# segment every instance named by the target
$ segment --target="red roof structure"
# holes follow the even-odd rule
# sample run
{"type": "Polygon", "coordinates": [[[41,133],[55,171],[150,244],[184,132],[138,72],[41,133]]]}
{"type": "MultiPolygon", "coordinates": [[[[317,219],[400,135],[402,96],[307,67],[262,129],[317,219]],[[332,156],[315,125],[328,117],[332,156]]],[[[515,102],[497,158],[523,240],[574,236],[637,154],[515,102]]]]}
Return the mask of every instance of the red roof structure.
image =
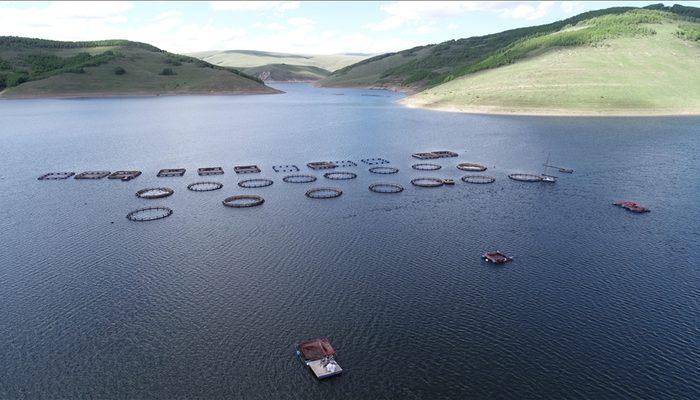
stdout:
{"type": "Polygon", "coordinates": [[[316,360],[332,356],[336,354],[329,341],[325,338],[321,338],[319,339],[314,339],[302,342],[299,344],[298,349],[306,360],[316,360]]]}

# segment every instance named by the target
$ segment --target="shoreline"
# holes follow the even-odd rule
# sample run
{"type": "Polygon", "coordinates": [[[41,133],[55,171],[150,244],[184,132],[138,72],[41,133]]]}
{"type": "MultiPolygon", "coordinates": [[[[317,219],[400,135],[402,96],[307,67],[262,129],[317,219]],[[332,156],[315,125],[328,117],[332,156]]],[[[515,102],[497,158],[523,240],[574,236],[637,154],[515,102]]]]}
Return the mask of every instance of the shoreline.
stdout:
{"type": "Polygon", "coordinates": [[[142,98],[150,97],[193,96],[227,96],[250,95],[258,95],[281,94],[286,92],[269,87],[269,90],[231,91],[188,91],[150,92],[146,91],[126,92],[93,92],[71,93],[45,94],[20,95],[14,96],[3,96],[0,91],[0,101],[7,100],[24,100],[47,99],[90,99],[113,98],[126,98],[133,97],[142,98]]]}
{"type": "Polygon", "coordinates": [[[596,111],[547,108],[535,109],[521,109],[515,108],[511,109],[503,107],[491,106],[476,106],[472,107],[464,106],[432,106],[414,99],[406,98],[397,102],[406,108],[419,109],[441,112],[481,115],[512,116],[545,116],[568,117],[665,117],[692,116],[700,116],[700,110],[696,110],[692,109],[671,111],[667,110],[605,110],[596,111]]]}

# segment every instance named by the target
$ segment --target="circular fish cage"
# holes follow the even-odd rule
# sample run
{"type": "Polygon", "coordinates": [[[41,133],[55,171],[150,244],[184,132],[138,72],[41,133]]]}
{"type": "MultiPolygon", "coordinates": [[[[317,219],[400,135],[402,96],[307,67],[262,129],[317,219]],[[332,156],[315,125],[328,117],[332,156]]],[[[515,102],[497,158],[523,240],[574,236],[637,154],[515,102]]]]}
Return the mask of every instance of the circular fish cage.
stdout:
{"type": "Polygon", "coordinates": [[[225,198],[221,203],[225,206],[235,208],[241,208],[258,206],[264,203],[264,199],[262,197],[255,195],[236,195],[225,198]]]}
{"type": "Polygon", "coordinates": [[[342,190],[335,188],[315,188],[307,191],[305,194],[308,197],[314,199],[329,199],[338,197],[342,195],[342,190]]]}
{"type": "Polygon", "coordinates": [[[385,166],[377,166],[369,168],[369,172],[371,173],[378,174],[394,174],[399,172],[399,169],[397,168],[385,166]]]}
{"type": "Polygon", "coordinates": [[[205,182],[196,182],[191,184],[187,186],[187,189],[193,191],[197,192],[212,191],[217,190],[223,188],[223,184],[218,182],[211,182],[207,181],[205,182]]]}
{"type": "Polygon", "coordinates": [[[254,179],[249,179],[243,180],[238,182],[238,186],[244,188],[260,188],[269,186],[273,184],[273,181],[268,179],[261,179],[258,178],[254,179]]]}
{"type": "Polygon", "coordinates": [[[283,181],[287,183],[310,183],[315,181],[318,179],[314,176],[310,175],[288,175],[283,178],[283,181]]]}
{"type": "Polygon", "coordinates": [[[436,178],[416,178],[412,180],[411,179],[411,184],[418,187],[424,187],[431,188],[443,186],[444,182],[442,179],[436,178]]]}
{"type": "Polygon", "coordinates": [[[405,189],[403,187],[397,184],[389,183],[375,183],[370,185],[369,186],[369,190],[376,193],[390,194],[399,193],[405,189]]]}
{"type": "Polygon", "coordinates": [[[509,178],[513,180],[527,182],[537,182],[542,181],[542,177],[538,175],[521,173],[514,173],[516,174],[512,174],[508,175],[509,178]]]}
{"type": "Polygon", "coordinates": [[[413,170],[429,171],[433,171],[438,170],[442,168],[440,165],[429,163],[419,163],[412,165],[413,170]]]}
{"type": "Polygon", "coordinates": [[[140,198],[147,199],[155,199],[167,197],[174,193],[173,189],[164,187],[157,188],[148,188],[142,189],[136,192],[136,196],[140,198]]]}
{"type": "Polygon", "coordinates": [[[162,219],[169,217],[173,212],[173,210],[167,207],[148,207],[135,210],[127,214],[126,218],[132,221],[140,222],[151,221],[162,219]]]}
{"type": "Polygon", "coordinates": [[[464,171],[480,172],[484,171],[488,168],[487,167],[480,164],[472,163],[461,163],[457,165],[457,169],[464,171]]]}
{"type": "Polygon", "coordinates": [[[487,184],[495,182],[495,178],[490,176],[480,175],[466,175],[461,178],[462,181],[466,183],[481,184],[487,184]]]}
{"type": "Polygon", "coordinates": [[[357,174],[350,172],[341,171],[337,171],[335,172],[329,172],[324,174],[324,177],[328,179],[335,180],[348,180],[357,178],[357,174]]]}

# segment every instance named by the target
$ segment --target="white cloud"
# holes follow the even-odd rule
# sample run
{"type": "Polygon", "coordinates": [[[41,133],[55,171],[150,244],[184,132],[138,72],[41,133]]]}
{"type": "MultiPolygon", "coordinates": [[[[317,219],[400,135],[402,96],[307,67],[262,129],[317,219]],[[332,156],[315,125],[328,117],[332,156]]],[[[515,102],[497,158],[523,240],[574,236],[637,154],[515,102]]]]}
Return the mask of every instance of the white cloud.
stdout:
{"type": "Polygon", "coordinates": [[[482,11],[490,11],[508,18],[533,20],[541,18],[549,12],[554,2],[548,1],[538,2],[536,6],[532,3],[501,1],[432,1],[428,2],[422,1],[413,2],[409,1],[396,1],[380,7],[388,16],[380,22],[368,25],[371,30],[380,31],[392,30],[408,24],[424,25],[428,22],[451,17],[457,17],[469,12],[482,11]]]}
{"type": "Polygon", "coordinates": [[[298,1],[211,1],[210,4],[211,9],[218,11],[269,11],[282,12],[298,8],[301,3],[298,1]]]}
{"type": "Polygon", "coordinates": [[[287,19],[287,22],[289,25],[298,26],[312,25],[313,21],[310,19],[302,17],[295,17],[287,19]]]}
{"type": "Polygon", "coordinates": [[[582,1],[562,1],[561,4],[561,9],[565,12],[569,14],[576,14],[581,12],[585,10],[585,6],[582,1]]]}

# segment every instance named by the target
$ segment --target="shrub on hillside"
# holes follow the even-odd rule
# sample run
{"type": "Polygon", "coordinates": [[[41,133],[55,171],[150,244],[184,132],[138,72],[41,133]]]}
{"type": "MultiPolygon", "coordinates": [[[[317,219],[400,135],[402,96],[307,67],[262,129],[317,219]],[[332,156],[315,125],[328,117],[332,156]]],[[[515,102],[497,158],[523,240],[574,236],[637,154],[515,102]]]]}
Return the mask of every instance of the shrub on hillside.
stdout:
{"type": "Polygon", "coordinates": [[[171,68],[163,68],[163,69],[160,73],[160,75],[167,76],[177,75],[176,74],[171,68]]]}
{"type": "Polygon", "coordinates": [[[114,74],[117,75],[124,75],[126,72],[127,71],[123,68],[119,66],[114,69],[114,74]]]}

